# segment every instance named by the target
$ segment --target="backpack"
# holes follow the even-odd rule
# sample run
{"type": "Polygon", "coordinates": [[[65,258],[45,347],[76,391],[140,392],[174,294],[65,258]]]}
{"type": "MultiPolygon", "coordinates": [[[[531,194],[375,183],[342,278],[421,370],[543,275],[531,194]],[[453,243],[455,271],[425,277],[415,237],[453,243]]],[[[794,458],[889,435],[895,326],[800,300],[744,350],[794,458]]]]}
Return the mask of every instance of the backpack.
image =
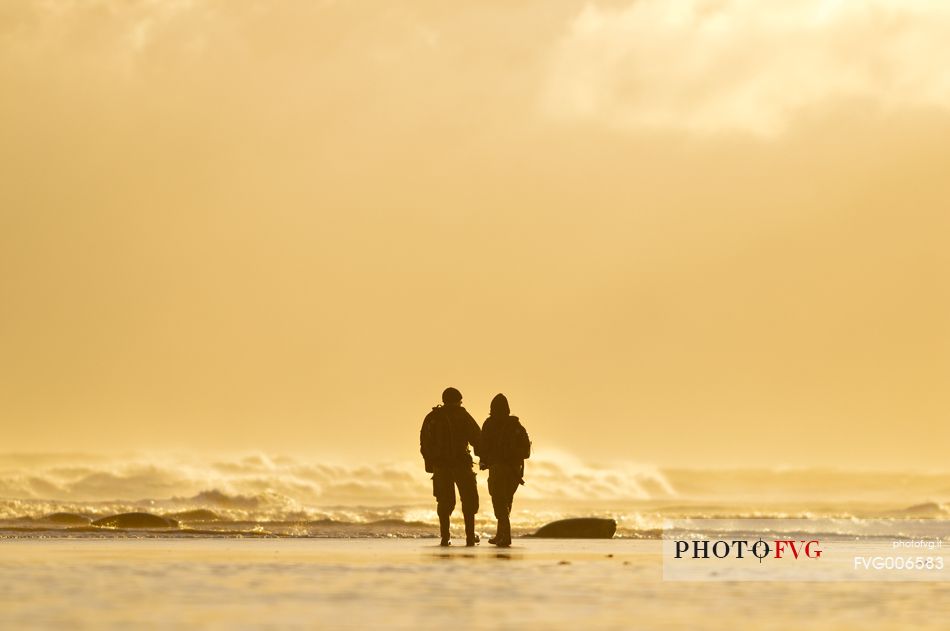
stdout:
{"type": "Polygon", "coordinates": [[[434,465],[445,457],[446,445],[445,431],[448,426],[440,428],[436,426],[449,420],[444,418],[444,410],[443,406],[437,406],[425,417],[420,432],[420,451],[424,459],[426,472],[432,473],[434,465]]]}
{"type": "Polygon", "coordinates": [[[525,428],[519,423],[517,432],[514,443],[514,446],[519,459],[529,459],[531,451],[531,441],[525,428]]]}
{"type": "Polygon", "coordinates": [[[515,461],[524,460],[530,458],[531,442],[525,428],[516,420],[504,429],[504,434],[501,438],[501,447],[502,451],[501,456],[503,461],[515,461]]]}

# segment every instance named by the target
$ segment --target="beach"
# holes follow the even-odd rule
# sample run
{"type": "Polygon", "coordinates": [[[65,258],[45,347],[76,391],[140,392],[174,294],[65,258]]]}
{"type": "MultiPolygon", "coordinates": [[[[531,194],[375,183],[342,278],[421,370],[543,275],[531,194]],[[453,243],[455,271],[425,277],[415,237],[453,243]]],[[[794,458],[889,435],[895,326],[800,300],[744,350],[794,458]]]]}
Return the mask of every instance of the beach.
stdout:
{"type": "Polygon", "coordinates": [[[598,468],[541,457],[530,464],[531,478],[517,497],[513,516],[514,546],[502,550],[486,543],[496,528],[484,487],[476,527],[483,543],[466,549],[459,510],[453,518],[453,547],[441,548],[430,480],[415,463],[349,466],[263,456],[209,460],[165,457],[5,456],[0,459],[0,629],[295,629],[327,628],[452,629],[815,629],[942,630],[950,614],[950,589],[945,572],[885,577],[866,571],[855,581],[851,557],[941,555],[949,548],[947,475],[934,473],[794,469],[697,471],[624,467],[598,468]],[[797,563],[790,581],[778,563],[767,564],[769,582],[692,573],[693,563],[686,575],[665,573],[662,536],[694,540],[697,532],[711,528],[726,540],[772,538],[780,525],[787,539],[819,539],[822,560],[797,563]],[[525,536],[555,520],[581,516],[611,519],[618,525],[613,540],[543,539],[525,536]],[[942,550],[892,549],[892,542],[931,541],[942,550]]]}
{"type": "Polygon", "coordinates": [[[946,583],[726,583],[662,581],[660,541],[517,539],[510,550],[488,546],[440,548],[433,539],[234,539],[230,538],[72,539],[28,539],[0,541],[0,629],[95,629],[102,630],[194,628],[215,629],[286,628],[617,629],[944,629],[950,614],[950,586],[946,583]]]}

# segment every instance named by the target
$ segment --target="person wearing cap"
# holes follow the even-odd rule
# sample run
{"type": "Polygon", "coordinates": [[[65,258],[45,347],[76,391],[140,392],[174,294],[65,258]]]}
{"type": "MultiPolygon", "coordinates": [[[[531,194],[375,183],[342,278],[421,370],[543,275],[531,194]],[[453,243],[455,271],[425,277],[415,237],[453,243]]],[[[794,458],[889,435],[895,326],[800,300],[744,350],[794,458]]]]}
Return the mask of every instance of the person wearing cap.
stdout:
{"type": "Polygon", "coordinates": [[[433,408],[424,419],[420,433],[420,450],[424,459],[426,471],[432,473],[433,494],[436,499],[442,547],[450,545],[450,518],[456,504],[456,486],[461,501],[465,527],[467,546],[474,546],[478,540],[475,534],[474,520],[479,508],[479,501],[472,456],[468,445],[477,450],[481,431],[478,424],[462,405],[462,395],[459,390],[449,387],[442,394],[442,404],[433,408]]]}
{"type": "Polygon", "coordinates": [[[519,486],[524,483],[524,460],[530,457],[531,442],[525,429],[518,418],[511,415],[508,401],[504,394],[497,394],[490,404],[490,415],[483,424],[479,448],[476,453],[480,458],[480,468],[489,470],[488,487],[497,524],[496,535],[488,542],[501,547],[511,546],[510,514],[512,509],[513,497],[519,486]]]}

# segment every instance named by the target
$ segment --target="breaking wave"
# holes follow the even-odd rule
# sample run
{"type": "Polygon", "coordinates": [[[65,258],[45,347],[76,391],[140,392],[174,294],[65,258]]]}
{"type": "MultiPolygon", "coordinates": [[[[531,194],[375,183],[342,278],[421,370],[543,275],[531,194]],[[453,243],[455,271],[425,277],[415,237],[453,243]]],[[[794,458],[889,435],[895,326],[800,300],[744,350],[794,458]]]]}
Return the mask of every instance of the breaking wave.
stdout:
{"type": "MultiPolygon", "coordinates": [[[[430,495],[429,476],[422,471],[421,463],[388,463],[352,466],[307,462],[289,458],[253,455],[231,460],[202,461],[177,458],[131,458],[117,461],[88,456],[0,456],[0,498],[94,501],[152,498],[184,498],[242,511],[292,505],[413,502],[430,495]]],[[[564,459],[540,458],[529,461],[530,484],[523,489],[523,496],[540,499],[569,500],[620,500],[674,497],[676,493],[658,469],[629,465],[593,467],[564,459]]]]}
{"type": "MultiPolygon", "coordinates": [[[[168,457],[128,457],[119,459],[90,455],[0,455],[0,536],[114,536],[190,536],[435,537],[437,521],[429,476],[422,471],[421,462],[350,466],[255,454],[231,459],[168,457]]],[[[513,523],[515,533],[528,534],[544,523],[571,516],[610,517],[618,521],[618,537],[655,538],[665,518],[825,518],[837,520],[835,528],[856,533],[874,520],[950,520],[950,478],[947,474],[804,469],[715,470],[663,469],[626,463],[594,467],[564,454],[548,454],[531,459],[526,465],[526,485],[519,489],[513,523]]],[[[478,476],[483,507],[477,522],[486,532],[494,529],[484,475],[478,476]]]]}

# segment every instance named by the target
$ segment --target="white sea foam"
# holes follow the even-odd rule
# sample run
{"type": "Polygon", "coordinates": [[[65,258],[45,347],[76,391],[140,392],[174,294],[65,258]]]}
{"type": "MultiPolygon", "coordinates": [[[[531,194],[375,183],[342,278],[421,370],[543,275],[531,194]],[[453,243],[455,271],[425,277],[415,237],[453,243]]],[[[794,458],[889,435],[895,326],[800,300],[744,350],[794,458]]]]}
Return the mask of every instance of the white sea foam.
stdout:
{"type": "MultiPolygon", "coordinates": [[[[67,455],[0,455],[0,530],[23,534],[50,531],[102,535],[86,522],[119,513],[148,512],[181,520],[183,531],[200,534],[210,532],[304,536],[432,536],[436,520],[429,476],[418,462],[344,465],[260,454],[210,459],[179,456],[128,456],[120,458],[76,454],[67,455]],[[65,513],[51,521],[50,514],[65,513]]],[[[655,537],[665,517],[710,518],[761,517],[833,518],[842,531],[859,532],[869,519],[950,519],[950,476],[938,473],[888,472],[782,468],[750,470],[663,469],[631,463],[588,464],[567,453],[547,452],[529,460],[526,467],[526,483],[518,492],[512,524],[523,534],[549,521],[579,515],[615,518],[620,536],[655,537]]],[[[479,476],[482,501],[479,523],[490,531],[492,520],[484,474],[479,476]]]]}

